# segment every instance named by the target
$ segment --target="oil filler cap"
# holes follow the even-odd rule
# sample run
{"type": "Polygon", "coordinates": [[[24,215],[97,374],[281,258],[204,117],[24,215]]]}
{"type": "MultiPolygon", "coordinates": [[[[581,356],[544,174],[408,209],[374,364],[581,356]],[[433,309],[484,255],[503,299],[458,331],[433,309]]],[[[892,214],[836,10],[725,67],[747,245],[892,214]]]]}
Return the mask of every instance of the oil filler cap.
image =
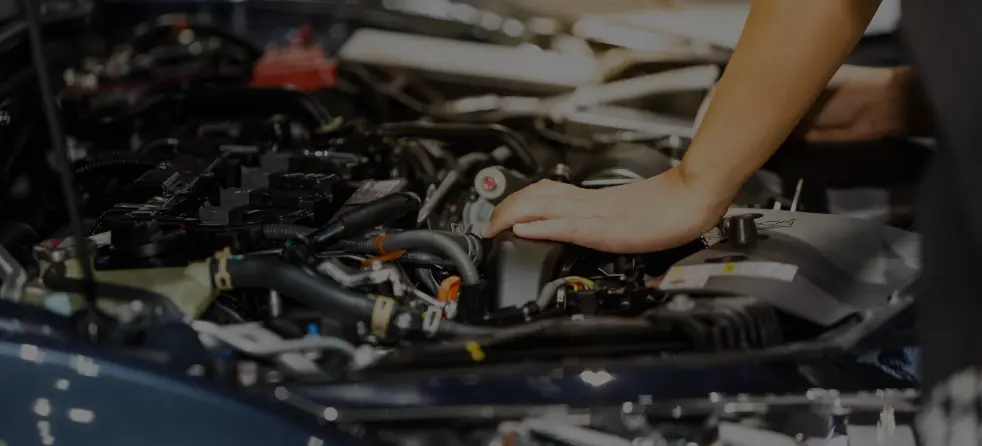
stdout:
{"type": "Polygon", "coordinates": [[[494,204],[498,204],[508,196],[535,182],[506,169],[496,166],[492,166],[483,169],[476,174],[473,185],[477,194],[483,198],[494,204]]]}
{"type": "Polygon", "coordinates": [[[728,244],[734,247],[745,248],[751,248],[756,246],[760,238],[759,232],[755,221],[758,215],[750,214],[732,216],[728,218],[727,227],[727,236],[728,244]]]}

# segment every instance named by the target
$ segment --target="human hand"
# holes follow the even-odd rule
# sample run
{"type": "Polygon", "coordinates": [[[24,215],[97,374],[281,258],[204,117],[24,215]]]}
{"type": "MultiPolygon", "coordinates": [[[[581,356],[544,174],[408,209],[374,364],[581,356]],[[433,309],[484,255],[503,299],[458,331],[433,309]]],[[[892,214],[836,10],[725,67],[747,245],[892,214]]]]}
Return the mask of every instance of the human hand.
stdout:
{"type": "Polygon", "coordinates": [[[490,237],[510,228],[520,237],[572,243],[601,251],[623,253],[651,252],[679,246],[695,239],[714,225],[725,212],[730,200],[717,198],[684,180],[680,170],[676,168],[651,179],[617,187],[593,190],[546,180],[534,184],[510,196],[496,207],[485,236],[490,237]]]}
{"type": "MultiPolygon", "coordinates": [[[[812,110],[802,121],[798,130],[808,142],[846,142],[869,141],[907,134],[907,127],[910,92],[914,77],[909,67],[861,67],[848,65],[842,67],[831,80],[824,95],[817,101],[812,110]]],[[[697,126],[703,120],[714,92],[710,90],[696,117],[697,126]]]]}
{"type": "Polygon", "coordinates": [[[816,109],[811,117],[803,122],[806,140],[817,142],[842,142],[867,141],[904,135],[907,131],[908,102],[911,73],[909,68],[904,67],[882,68],[868,68],[850,67],[854,70],[830,83],[827,98],[816,103],[816,109]]]}

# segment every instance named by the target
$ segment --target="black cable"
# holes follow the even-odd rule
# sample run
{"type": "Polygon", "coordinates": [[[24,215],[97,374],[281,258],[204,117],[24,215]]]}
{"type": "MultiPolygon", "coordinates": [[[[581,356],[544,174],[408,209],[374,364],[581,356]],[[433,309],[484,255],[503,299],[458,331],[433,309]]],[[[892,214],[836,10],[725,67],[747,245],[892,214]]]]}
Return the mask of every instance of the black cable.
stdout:
{"type": "Polygon", "coordinates": [[[312,250],[316,250],[328,246],[334,241],[348,237],[361,235],[371,229],[397,219],[409,213],[419,210],[421,202],[418,196],[410,192],[400,192],[382,197],[360,206],[349,212],[345,213],[337,219],[304,237],[312,250]]]}
{"type": "Polygon", "coordinates": [[[38,78],[39,89],[48,126],[52,146],[58,162],[57,168],[68,214],[75,238],[76,251],[81,261],[84,285],[83,294],[93,306],[97,295],[97,291],[91,264],[87,239],[70,173],[71,165],[69,158],[58,105],[51,85],[51,81],[46,59],[44,55],[43,40],[41,28],[41,1],[24,0],[23,4],[29,35],[31,57],[38,78]]]}

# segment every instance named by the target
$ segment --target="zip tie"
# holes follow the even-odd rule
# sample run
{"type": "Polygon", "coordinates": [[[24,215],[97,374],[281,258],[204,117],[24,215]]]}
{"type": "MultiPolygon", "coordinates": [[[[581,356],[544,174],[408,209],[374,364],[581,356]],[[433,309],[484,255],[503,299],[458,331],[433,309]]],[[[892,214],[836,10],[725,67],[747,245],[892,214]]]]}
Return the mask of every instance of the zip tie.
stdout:
{"type": "Polygon", "coordinates": [[[221,251],[216,252],[214,258],[217,263],[217,270],[213,278],[214,284],[219,291],[228,291],[233,289],[232,279],[228,271],[228,262],[231,256],[231,251],[229,247],[226,247],[221,251]]]}
{"type": "Polygon", "coordinates": [[[389,325],[394,315],[397,303],[394,299],[382,296],[375,296],[375,303],[370,321],[370,328],[373,335],[381,339],[386,338],[389,325]]]}

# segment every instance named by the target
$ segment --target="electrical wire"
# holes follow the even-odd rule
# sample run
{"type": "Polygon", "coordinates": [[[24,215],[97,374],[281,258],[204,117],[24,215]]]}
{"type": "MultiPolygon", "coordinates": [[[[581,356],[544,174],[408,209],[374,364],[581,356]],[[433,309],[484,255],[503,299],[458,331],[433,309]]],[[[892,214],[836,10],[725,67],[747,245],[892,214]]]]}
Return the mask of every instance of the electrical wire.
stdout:
{"type": "Polygon", "coordinates": [[[82,221],[75,189],[72,184],[71,165],[67,150],[67,145],[60,118],[60,113],[51,84],[51,80],[44,52],[41,24],[41,2],[25,0],[23,8],[28,29],[31,57],[37,77],[52,146],[58,162],[57,168],[68,214],[74,235],[77,255],[81,259],[84,295],[93,306],[97,295],[96,285],[91,265],[85,229],[82,221]]]}
{"type": "Polygon", "coordinates": [[[564,286],[571,285],[578,285],[587,289],[596,289],[596,285],[594,281],[580,276],[570,276],[557,279],[550,282],[546,283],[540,292],[536,302],[540,309],[545,309],[551,305],[556,297],[557,292],[564,286]]]}

